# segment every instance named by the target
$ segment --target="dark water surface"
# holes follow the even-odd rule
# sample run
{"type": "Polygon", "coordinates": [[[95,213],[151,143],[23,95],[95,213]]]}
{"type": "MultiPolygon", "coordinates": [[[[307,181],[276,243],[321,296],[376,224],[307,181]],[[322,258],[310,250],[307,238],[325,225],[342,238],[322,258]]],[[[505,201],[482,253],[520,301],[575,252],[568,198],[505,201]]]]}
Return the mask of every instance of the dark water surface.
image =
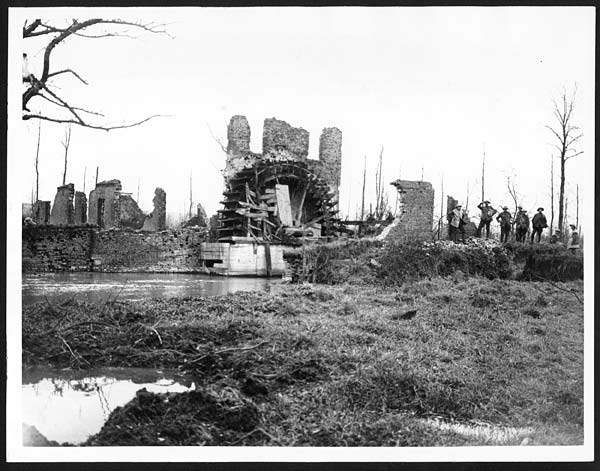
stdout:
{"type": "MultiPolygon", "coordinates": [[[[195,388],[194,383],[188,378],[179,374],[175,371],[139,368],[105,368],[82,371],[41,368],[37,367],[23,371],[22,400],[22,422],[35,428],[49,440],[64,443],[78,444],[84,442],[89,436],[98,433],[109,415],[116,407],[124,405],[135,397],[136,392],[144,388],[153,393],[182,392],[195,388]]],[[[24,446],[30,445],[25,441],[24,446]]]]}
{"type": "Polygon", "coordinates": [[[79,272],[75,273],[46,273],[23,276],[22,285],[23,306],[44,300],[45,295],[49,300],[62,301],[72,298],[82,301],[95,302],[105,302],[108,298],[122,300],[138,300],[154,297],[213,296],[238,291],[270,291],[281,285],[281,279],[275,279],[240,277],[223,277],[200,274],[166,274],[144,273],[96,273],[79,272]]]}

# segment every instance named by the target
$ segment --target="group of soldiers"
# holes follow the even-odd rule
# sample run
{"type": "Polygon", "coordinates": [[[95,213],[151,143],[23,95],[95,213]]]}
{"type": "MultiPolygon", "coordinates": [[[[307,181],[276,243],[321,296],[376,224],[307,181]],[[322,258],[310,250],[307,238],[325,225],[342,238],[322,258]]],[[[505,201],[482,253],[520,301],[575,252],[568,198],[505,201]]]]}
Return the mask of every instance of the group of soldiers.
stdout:
{"type": "MultiPolygon", "coordinates": [[[[526,242],[527,234],[531,225],[532,230],[530,242],[534,244],[534,237],[539,244],[543,230],[548,227],[547,221],[543,207],[538,207],[535,215],[530,219],[527,211],[518,205],[514,219],[507,206],[502,206],[502,212],[499,212],[491,206],[489,200],[484,200],[477,207],[481,212],[480,221],[476,233],[476,237],[482,237],[483,228],[486,232],[486,238],[490,238],[490,225],[494,218],[499,222],[501,231],[500,242],[508,242],[513,225],[517,242],[526,242]]],[[[449,224],[449,233],[451,241],[458,242],[459,237],[465,243],[465,226],[469,221],[467,212],[462,209],[462,205],[458,204],[447,216],[449,224]]],[[[579,249],[579,238],[575,225],[570,225],[572,233],[568,245],[569,249],[579,249]]],[[[550,238],[550,243],[557,243],[562,236],[558,230],[550,238]]]]}

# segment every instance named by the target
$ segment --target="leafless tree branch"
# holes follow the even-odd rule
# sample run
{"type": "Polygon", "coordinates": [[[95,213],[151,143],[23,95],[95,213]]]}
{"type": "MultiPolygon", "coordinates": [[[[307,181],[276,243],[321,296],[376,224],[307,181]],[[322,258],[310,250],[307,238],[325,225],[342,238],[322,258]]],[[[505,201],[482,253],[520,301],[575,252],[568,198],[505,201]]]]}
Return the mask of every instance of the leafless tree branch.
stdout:
{"type": "MultiPolygon", "coordinates": [[[[83,126],[93,129],[103,130],[108,131],[116,129],[121,129],[134,127],[142,124],[154,118],[159,117],[170,117],[173,115],[160,115],[156,114],[158,115],[153,115],[142,120],[134,123],[124,125],[114,126],[103,126],[86,123],[83,126]]],[[[44,115],[34,114],[24,114],[22,118],[23,120],[36,119],[40,119],[57,123],[63,123],[82,124],[77,121],[70,119],[52,118],[44,115]]]]}
{"type": "Polygon", "coordinates": [[[165,28],[166,24],[135,22],[117,19],[102,19],[96,18],[83,21],[73,19],[70,25],[63,27],[59,27],[46,24],[38,18],[30,24],[26,21],[23,27],[23,38],[28,38],[45,35],[54,35],[44,49],[43,67],[41,74],[38,78],[31,74],[26,78],[30,85],[23,94],[22,99],[23,119],[45,119],[49,121],[63,123],[72,123],[95,129],[107,130],[137,126],[155,117],[164,115],[155,115],[135,123],[118,126],[99,125],[88,123],[79,116],[78,111],[101,116],[101,113],[94,112],[71,105],[66,101],[47,88],[47,82],[50,78],[67,73],[72,74],[82,82],[88,84],[84,79],[71,68],[50,72],[51,64],[51,55],[54,48],[72,36],[80,36],[90,38],[97,38],[118,36],[131,37],[127,31],[115,32],[103,32],[99,34],[89,34],[86,29],[95,26],[124,26],[137,28],[143,31],[159,34],[164,34],[172,38],[165,28]],[[43,113],[31,113],[27,105],[34,96],[39,96],[60,106],[65,108],[74,116],[73,120],[49,117],[43,117],[43,113]],[[41,92],[45,91],[55,100],[51,100],[41,92]]]}
{"type": "Polygon", "coordinates": [[[221,148],[224,153],[227,153],[227,151],[226,147],[222,144],[221,140],[216,137],[213,132],[208,123],[206,123],[206,125],[208,129],[210,134],[213,139],[221,148]]]}
{"type": "Polygon", "coordinates": [[[47,77],[50,78],[57,75],[65,73],[70,73],[74,75],[82,82],[86,85],[88,85],[88,82],[87,82],[79,75],[74,71],[71,69],[66,69],[51,73],[47,77]]]}

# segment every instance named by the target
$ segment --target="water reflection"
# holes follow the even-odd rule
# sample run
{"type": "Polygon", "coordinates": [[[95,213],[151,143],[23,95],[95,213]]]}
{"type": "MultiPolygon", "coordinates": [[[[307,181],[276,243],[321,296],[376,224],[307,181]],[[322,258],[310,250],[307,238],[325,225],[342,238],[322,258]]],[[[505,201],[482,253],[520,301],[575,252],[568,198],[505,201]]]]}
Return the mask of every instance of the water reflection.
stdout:
{"type": "Polygon", "coordinates": [[[76,444],[84,442],[89,436],[98,432],[110,414],[116,407],[124,405],[131,400],[140,389],[145,388],[151,392],[159,393],[188,391],[194,388],[194,383],[190,379],[169,371],[127,368],[106,368],[83,373],[66,370],[37,369],[24,372],[22,391],[22,423],[33,426],[50,441],[76,444]]]}
{"type": "Polygon", "coordinates": [[[139,300],[151,297],[214,296],[237,291],[270,291],[281,285],[281,279],[212,276],[201,274],[165,274],[143,273],[96,273],[81,272],[77,273],[46,273],[34,275],[23,275],[22,292],[23,305],[44,301],[45,297],[52,301],[62,302],[74,297],[78,300],[92,302],[105,301],[109,298],[123,300],[139,300]]]}

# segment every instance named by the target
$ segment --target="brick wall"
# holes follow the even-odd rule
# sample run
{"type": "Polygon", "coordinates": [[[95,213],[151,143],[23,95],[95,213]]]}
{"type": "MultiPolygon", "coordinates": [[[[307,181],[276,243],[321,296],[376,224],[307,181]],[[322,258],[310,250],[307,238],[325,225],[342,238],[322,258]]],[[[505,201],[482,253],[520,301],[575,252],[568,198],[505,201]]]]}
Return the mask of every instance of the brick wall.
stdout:
{"type": "Polygon", "coordinates": [[[322,164],[320,174],[328,183],[332,192],[336,195],[336,201],[338,196],[341,174],[341,165],[342,153],[341,149],[342,143],[342,132],[337,128],[333,127],[331,128],[324,128],[320,137],[319,146],[319,160],[322,164]]]}
{"type": "Polygon", "coordinates": [[[85,193],[79,191],[75,192],[74,209],[74,224],[79,225],[86,224],[87,220],[87,199],[85,193]]]}
{"type": "Polygon", "coordinates": [[[51,205],[50,201],[43,201],[39,200],[34,203],[32,210],[34,222],[37,224],[48,224],[50,219],[51,205]]]}
{"type": "Polygon", "coordinates": [[[101,181],[96,185],[95,189],[90,192],[88,216],[88,222],[91,224],[97,224],[105,228],[118,227],[119,221],[119,206],[118,197],[122,188],[120,180],[101,181]],[[99,200],[103,200],[103,210],[99,212],[99,200]]]}
{"type": "Polygon", "coordinates": [[[206,240],[206,231],[197,229],[172,230],[154,233],[122,230],[100,230],[91,226],[34,226],[22,228],[22,264],[23,272],[65,271],[142,272],[194,272],[203,271],[203,264],[200,255],[200,243],[206,240]]]}
{"type": "Polygon", "coordinates": [[[434,206],[434,190],[430,182],[398,180],[392,183],[397,189],[399,193],[398,221],[388,234],[387,239],[405,242],[418,240],[419,241],[431,239],[432,235],[433,210],[434,206]]]}
{"type": "Polygon", "coordinates": [[[309,132],[303,129],[293,127],[286,122],[272,118],[270,119],[265,119],[263,129],[263,155],[266,157],[272,157],[282,159],[291,159],[304,160],[308,157],[309,143],[309,132]]]}
{"type": "Polygon", "coordinates": [[[87,226],[53,226],[46,225],[38,226],[22,227],[22,266],[23,272],[71,271],[85,271],[90,269],[90,251],[94,229],[87,226]]]}
{"type": "Polygon", "coordinates": [[[64,185],[57,188],[57,192],[51,209],[50,220],[50,224],[57,225],[72,225],[74,222],[74,212],[73,201],[75,192],[74,188],[74,184],[70,184],[64,185]]]}

